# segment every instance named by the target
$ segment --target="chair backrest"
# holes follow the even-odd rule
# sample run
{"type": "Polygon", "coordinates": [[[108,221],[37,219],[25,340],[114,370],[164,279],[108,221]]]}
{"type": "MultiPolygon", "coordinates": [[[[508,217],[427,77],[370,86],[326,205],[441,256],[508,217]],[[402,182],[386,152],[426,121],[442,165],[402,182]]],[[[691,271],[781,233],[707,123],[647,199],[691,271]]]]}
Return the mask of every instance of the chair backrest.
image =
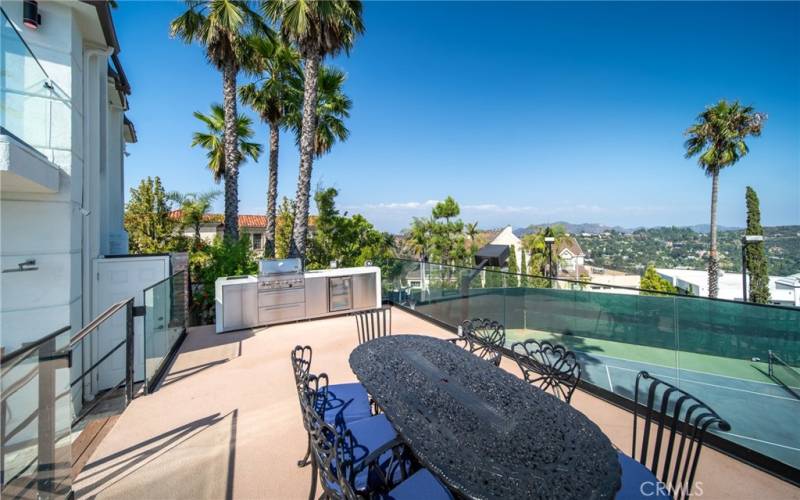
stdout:
{"type": "Polygon", "coordinates": [[[560,399],[568,403],[581,377],[581,367],[574,353],[566,349],[563,345],[555,344],[545,341],[539,342],[531,338],[523,342],[516,343],[511,346],[511,351],[527,382],[553,394],[560,399]]]}
{"type": "Polygon", "coordinates": [[[486,318],[476,318],[471,320],[465,320],[462,324],[461,338],[465,340],[466,344],[464,347],[474,354],[499,366],[502,358],[502,353],[501,349],[505,346],[505,329],[503,325],[496,321],[486,318]]]}
{"type": "Polygon", "coordinates": [[[635,385],[632,457],[646,467],[662,482],[668,487],[674,498],[688,498],[693,492],[695,474],[705,433],[712,425],[725,432],[730,431],[732,426],[707,405],[690,394],[668,383],[651,376],[648,372],[642,371],[637,376],[635,385]],[[642,404],[645,409],[640,409],[640,386],[646,399],[642,404]],[[637,437],[642,438],[638,457],[637,455],[637,437]],[[641,436],[638,432],[640,416],[643,418],[641,436]]]}
{"type": "Polygon", "coordinates": [[[295,379],[296,387],[299,393],[307,377],[309,376],[312,356],[312,349],[309,345],[303,346],[297,345],[293,350],[290,357],[295,379]]]}
{"type": "Polygon", "coordinates": [[[357,324],[358,340],[359,345],[379,337],[391,335],[391,307],[386,306],[375,309],[353,313],[357,324]]]}
{"type": "Polygon", "coordinates": [[[341,446],[342,436],[336,428],[324,421],[322,414],[319,410],[320,397],[327,392],[328,379],[326,374],[315,375],[311,374],[305,381],[302,389],[301,406],[303,410],[303,417],[309,433],[314,466],[319,473],[322,487],[327,497],[332,498],[343,498],[347,500],[354,500],[358,498],[351,485],[346,481],[341,480],[347,475],[347,464],[342,460],[335,460],[341,446]]]}

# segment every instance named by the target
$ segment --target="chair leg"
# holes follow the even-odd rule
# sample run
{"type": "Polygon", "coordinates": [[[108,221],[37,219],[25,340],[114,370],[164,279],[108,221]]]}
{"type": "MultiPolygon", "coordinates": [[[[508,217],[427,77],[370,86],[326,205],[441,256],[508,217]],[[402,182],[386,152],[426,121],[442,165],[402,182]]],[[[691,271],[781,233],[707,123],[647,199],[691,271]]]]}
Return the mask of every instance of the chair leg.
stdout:
{"type": "Polygon", "coordinates": [[[316,460],[311,460],[312,469],[311,474],[312,474],[310,491],[309,496],[309,500],[316,500],[317,475],[317,465],[316,460]]]}
{"type": "Polygon", "coordinates": [[[307,450],[303,459],[302,459],[297,462],[297,466],[302,468],[308,465],[309,465],[310,461],[309,459],[311,451],[311,444],[310,442],[311,438],[309,433],[308,437],[307,446],[307,450]]]}

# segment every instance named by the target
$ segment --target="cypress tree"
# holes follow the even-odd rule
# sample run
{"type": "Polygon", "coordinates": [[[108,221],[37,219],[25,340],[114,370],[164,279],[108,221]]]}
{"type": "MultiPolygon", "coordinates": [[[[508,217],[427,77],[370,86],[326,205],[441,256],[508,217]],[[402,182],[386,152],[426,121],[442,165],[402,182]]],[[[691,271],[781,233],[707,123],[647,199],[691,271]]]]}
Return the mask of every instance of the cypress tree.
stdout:
{"type": "Polygon", "coordinates": [[[518,270],[515,248],[514,246],[509,246],[508,273],[511,273],[507,277],[507,287],[519,287],[519,277],[517,276],[518,270]]]}
{"type": "Polygon", "coordinates": [[[520,287],[524,288],[528,286],[527,269],[527,260],[524,249],[521,254],[522,258],[520,271],[521,275],[520,280],[520,287]]]}
{"type": "MultiPolygon", "coordinates": [[[[769,281],[766,256],[763,242],[747,244],[746,269],[749,275],[749,301],[754,303],[765,304],[770,301],[769,281]]],[[[763,235],[763,228],[760,221],[760,209],[758,196],[753,188],[748,186],[746,190],[747,224],[746,235],[763,235]]]]}

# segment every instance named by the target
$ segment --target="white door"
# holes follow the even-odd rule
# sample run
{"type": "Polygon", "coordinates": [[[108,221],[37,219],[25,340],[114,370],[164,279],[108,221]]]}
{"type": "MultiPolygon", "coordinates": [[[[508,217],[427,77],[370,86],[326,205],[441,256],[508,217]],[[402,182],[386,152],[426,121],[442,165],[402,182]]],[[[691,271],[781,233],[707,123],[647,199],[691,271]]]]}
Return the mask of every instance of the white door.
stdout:
{"type": "MultiPolygon", "coordinates": [[[[168,277],[170,266],[168,256],[137,257],[132,256],[107,259],[98,259],[94,260],[93,317],[95,317],[117,302],[132,297],[136,306],[143,305],[143,290],[168,277]]],[[[91,334],[91,361],[84,366],[89,366],[104,356],[125,339],[126,319],[124,309],[91,334]]],[[[121,347],[95,369],[95,374],[91,377],[94,383],[93,392],[113,387],[125,378],[125,348],[121,347]]],[[[134,317],[134,371],[135,381],[144,380],[144,343],[143,338],[144,326],[142,317],[134,317]]]]}

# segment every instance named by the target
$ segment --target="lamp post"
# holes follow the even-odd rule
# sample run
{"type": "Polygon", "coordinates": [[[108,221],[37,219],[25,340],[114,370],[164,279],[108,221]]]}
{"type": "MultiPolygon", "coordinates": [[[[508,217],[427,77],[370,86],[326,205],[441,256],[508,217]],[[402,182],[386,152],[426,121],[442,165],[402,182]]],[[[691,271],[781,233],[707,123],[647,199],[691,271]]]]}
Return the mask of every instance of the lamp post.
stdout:
{"type": "Polygon", "coordinates": [[[744,235],[741,240],[742,244],[742,280],[743,302],[748,302],[747,291],[747,248],[749,244],[759,243],[764,241],[763,235],[744,235]]]}
{"type": "Polygon", "coordinates": [[[544,240],[548,250],[548,276],[553,279],[553,265],[552,250],[552,246],[555,241],[555,237],[545,237],[544,240]]]}

